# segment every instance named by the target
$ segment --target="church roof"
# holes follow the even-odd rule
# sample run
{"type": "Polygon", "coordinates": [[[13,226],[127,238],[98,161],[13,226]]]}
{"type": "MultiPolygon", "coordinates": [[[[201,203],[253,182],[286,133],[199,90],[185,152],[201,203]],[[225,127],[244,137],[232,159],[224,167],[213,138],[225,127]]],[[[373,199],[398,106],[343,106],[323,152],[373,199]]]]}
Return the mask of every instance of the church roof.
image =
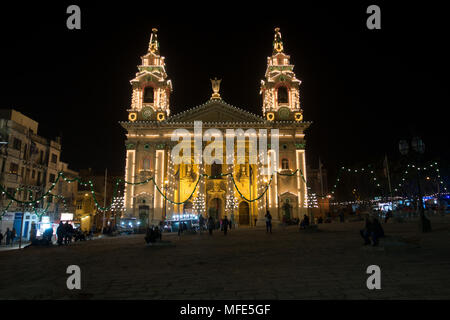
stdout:
{"type": "Polygon", "coordinates": [[[211,99],[202,104],[179,113],[170,116],[166,119],[162,121],[152,120],[120,121],[119,123],[126,129],[135,128],[133,129],[156,128],[164,128],[187,127],[193,126],[195,121],[202,121],[203,126],[221,128],[225,127],[236,128],[278,128],[295,127],[305,129],[309,127],[312,122],[306,121],[296,121],[292,120],[280,121],[270,121],[259,115],[247,111],[229,104],[221,99],[211,99]]]}
{"type": "Polygon", "coordinates": [[[256,122],[265,123],[266,119],[261,116],[252,113],[231,105],[220,99],[211,99],[203,104],[171,116],[167,120],[168,123],[175,122],[190,122],[194,121],[213,122],[256,122]]]}

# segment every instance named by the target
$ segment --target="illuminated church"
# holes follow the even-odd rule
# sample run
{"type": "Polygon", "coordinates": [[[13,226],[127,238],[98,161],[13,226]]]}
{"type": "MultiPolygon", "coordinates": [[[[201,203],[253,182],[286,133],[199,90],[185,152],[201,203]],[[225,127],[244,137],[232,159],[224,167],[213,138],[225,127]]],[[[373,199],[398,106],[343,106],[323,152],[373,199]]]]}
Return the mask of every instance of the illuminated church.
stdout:
{"type": "MultiPolygon", "coordinates": [[[[132,88],[131,106],[128,110],[128,121],[119,122],[126,130],[126,159],[125,180],[134,184],[127,184],[125,190],[125,216],[146,219],[153,224],[176,217],[201,214],[206,218],[211,216],[217,220],[226,215],[241,226],[265,225],[265,212],[270,211],[274,223],[283,219],[301,218],[307,211],[307,201],[305,151],[305,131],[311,123],[303,121],[299,88],[301,81],[296,78],[289,56],[284,51],[280,30],[275,28],[272,56],[268,57],[265,78],[261,82],[262,114],[254,114],[227,103],[220,96],[220,80],[212,80],[213,90],[211,98],[202,104],[177,114],[170,114],[170,98],[173,88],[165,69],[165,60],[161,53],[156,29],[152,29],[148,51],[143,57],[135,78],[130,81],[132,88]],[[175,164],[170,155],[177,142],[170,139],[175,129],[184,128],[193,133],[194,121],[202,121],[202,131],[214,128],[223,131],[224,136],[227,129],[259,130],[266,129],[269,136],[272,129],[278,129],[279,154],[271,158],[277,171],[273,176],[263,175],[260,163],[251,164],[247,154],[241,164],[216,163],[210,165],[190,163],[175,164]],[[230,177],[219,175],[233,172],[234,184],[230,177]],[[155,181],[138,184],[153,176],[155,181]],[[198,178],[207,173],[208,178],[198,178]],[[257,198],[264,193],[257,201],[249,201],[257,198]]],[[[251,142],[249,138],[245,148],[251,148],[251,142]]],[[[203,147],[211,142],[203,141],[203,147]]],[[[270,136],[268,153],[273,152],[270,148],[270,136]]]]}

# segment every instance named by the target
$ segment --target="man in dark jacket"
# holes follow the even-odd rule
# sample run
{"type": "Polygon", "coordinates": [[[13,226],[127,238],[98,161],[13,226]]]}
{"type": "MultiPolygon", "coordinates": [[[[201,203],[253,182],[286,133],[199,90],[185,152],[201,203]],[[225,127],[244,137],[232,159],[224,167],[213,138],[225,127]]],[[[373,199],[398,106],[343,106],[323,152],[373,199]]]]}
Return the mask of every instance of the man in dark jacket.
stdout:
{"type": "Polygon", "coordinates": [[[16,235],[16,231],[14,227],[11,232],[11,247],[14,243],[14,242],[16,235]]]}
{"type": "Polygon", "coordinates": [[[214,220],[211,215],[210,217],[209,215],[207,226],[208,226],[209,234],[210,235],[214,234],[213,233],[214,225],[214,220]]]}
{"type": "Polygon", "coordinates": [[[272,217],[269,211],[268,210],[265,216],[266,220],[266,233],[272,233],[272,217]]]}
{"type": "Polygon", "coordinates": [[[11,240],[11,232],[9,228],[7,228],[7,231],[5,233],[6,241],[6,245],[9,245],[11,240]]]}
{"type": "Polygon", "coordinates": [[[373,246],[377,246],[379,242],[379,238],[382,237],[384,237],[384,231],[382,227],[377,218],[373,218],[371,232],[371,234],[373,246]]]}
{"type": "Polygon", "coordinates": [[[64,230],[65,228],[63,223],[62,220],[57,228],[56,233],[57,237],[57,241],[58,245],[62,245],[63,243],[64,238],[65,234],[64,230]]]}
{"type": "Polygon", "coordinates": [[[370,233],[372,228],[370,219],[368,218],[370,217],[366,217],[365,220],[365,225],[364,229],[360,230],[360,233],[361,237],[365,240],[364,245],[366,245],[370,244],[370,233]]]}
{"type": "Polygon", "coordinates": [[[229,223],[229,222],[226,215],[225,215],[223,220],[222,222],[222,226],[224,233],[224,235],[227,235],[227,231],[229,223]]]}

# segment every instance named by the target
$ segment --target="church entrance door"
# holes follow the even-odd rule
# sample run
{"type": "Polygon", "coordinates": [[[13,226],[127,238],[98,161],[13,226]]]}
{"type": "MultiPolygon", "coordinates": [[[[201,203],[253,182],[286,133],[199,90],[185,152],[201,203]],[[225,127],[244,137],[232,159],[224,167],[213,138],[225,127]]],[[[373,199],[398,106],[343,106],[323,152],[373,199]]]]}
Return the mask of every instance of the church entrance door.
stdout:
{"type": "MultiPolygon", "coordinates": [[[[140,205],[139,208],[139,219],[143,225],[148,224],[149,218],[149,206],[145,205],[140,205]]],[[[152,216],[151,218],[153,218],[152,216]]]]}
{"type": "Polygon", "coordinates": [[[212,216],[215,221],[222,219],[222,203],[221,199],[217,198],[215,198],[210,201],[210,207],[208,210],[208,211],[211,217],[212,216]]]}
{"type": "Polygon", "coordinates": [[[239,225],[249,225],[250,220],[249,211],[249,205],[247,202],[243,201],[239,204],[239,225]]]}

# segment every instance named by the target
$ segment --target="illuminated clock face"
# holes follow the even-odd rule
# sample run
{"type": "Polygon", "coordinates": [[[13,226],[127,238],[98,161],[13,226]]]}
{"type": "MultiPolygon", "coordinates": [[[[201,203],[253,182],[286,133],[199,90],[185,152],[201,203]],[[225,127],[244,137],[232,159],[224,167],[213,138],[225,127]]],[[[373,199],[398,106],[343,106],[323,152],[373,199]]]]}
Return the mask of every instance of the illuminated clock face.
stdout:
{"type": "Polygon", "coordinates": [[[142,115],[143,119],[148,120],[146,119],[150,119],[153,114],[153,109],[150,107],[144,107],[142,110],[142,115]]]}
{"type": "Polygon", "coordinates": [[[290,112],[288,108],[280,108],[278,112],[280,120],[287,120],[289,118],[290,112]]]}

